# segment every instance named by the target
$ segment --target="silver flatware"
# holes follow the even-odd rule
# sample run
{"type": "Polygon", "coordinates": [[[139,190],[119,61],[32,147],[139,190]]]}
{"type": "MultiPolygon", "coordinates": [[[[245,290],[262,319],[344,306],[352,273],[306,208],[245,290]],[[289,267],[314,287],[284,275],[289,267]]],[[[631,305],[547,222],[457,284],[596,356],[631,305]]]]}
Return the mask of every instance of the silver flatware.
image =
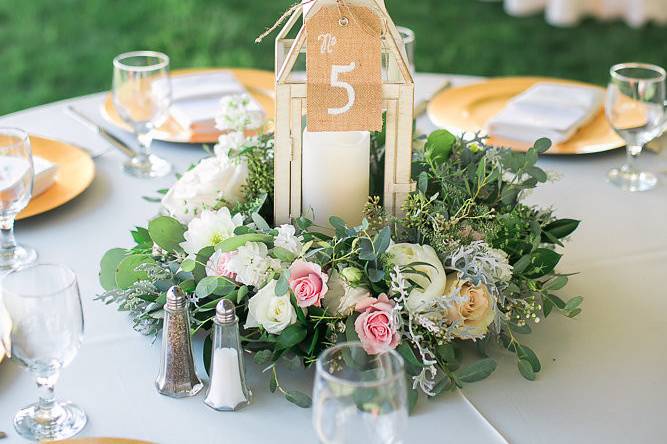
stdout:
{"type": "Polygon", "coordinates": [[[414,117],[417,118],[424,114],[427,110],[428,105],[434,97],[435,97],[443,91],[451,87],[453,83],[449,80],[448,80],[440,86],[429,98],[421,101],[416,104],[414,110],[414,117]]]}
{"type": "Polygon", "coordinates": [[[135,150],[130,147],[124,142],[114,135],[96,123],[90,118],[69,104],[66,109],[72,117],[91,130],[95,132],[112,145],[128,157],[133,157],[137,154],[135,150]]]}

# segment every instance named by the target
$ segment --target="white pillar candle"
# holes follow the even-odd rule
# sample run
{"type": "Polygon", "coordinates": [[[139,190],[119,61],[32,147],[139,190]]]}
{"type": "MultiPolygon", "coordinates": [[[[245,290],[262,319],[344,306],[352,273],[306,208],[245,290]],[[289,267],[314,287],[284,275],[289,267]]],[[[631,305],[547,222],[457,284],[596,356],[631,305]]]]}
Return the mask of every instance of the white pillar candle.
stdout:
{"type": "Polygon", "coordinates": [[[368,199],[369,191],[370,157],[370,133],[366,131],[326,132],[309,132],[306,127],[303,134],[302,155],[302,214],[320,226],[329,227],[329,216],[339,216],[350,226],[359,225],[362,219],[364,207],[368,199]]]}
{"type": "Polygon", "coordinates": [[[212,364],[212,372],[210,380],[210,386],[205,400],[206,404],[214,408],[226,408],[233,409],[241,403],[247,401],[242,386],[239,365],[238,353],[235,349],[227,347],[214,349],[212,364]]]}

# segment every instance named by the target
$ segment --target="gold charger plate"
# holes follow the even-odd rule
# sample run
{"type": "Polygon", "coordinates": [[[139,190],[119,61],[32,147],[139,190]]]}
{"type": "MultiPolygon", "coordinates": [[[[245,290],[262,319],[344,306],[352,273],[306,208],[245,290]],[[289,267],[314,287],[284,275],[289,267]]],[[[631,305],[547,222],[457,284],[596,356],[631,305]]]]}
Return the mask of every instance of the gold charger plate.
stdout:
{"type": "Polygon", "coordinates": [[[93,181],[95,174],[95,166],[89,154],[82,149],[60,141],[33,135],[29,135],[33,153],[58,165],[58,170],[55,183],[43,193],[33,198],[25,209],[17,215],[17,220],[24,219],[51,210],[68,202],[83,192],[93,181]]]}
{"type": "MultiPolygon", "coordinates": [[[[432,99],[428,106],[428,114],[434,124],[455,133],[472,133],[485,129],[487,121],[502,109],[510,99],[539,82],[545,82],[586,86],[603,89],[597,86],[581,82],[543,77],[501,77],[470,85],[445,90],[432,99]]],[[[587,124],[581,128],[568,140],[559,144],[554,144],[546,154],[563,155],[584,154],[595,153],[623,147],[625,143],[613,130],[606,121],[604,110],[600,109],[597,115],[587,124]]],[[[525,151],[533,144],[490,136],[488,143],[495,146],[506,146],[518,151],[525,151]]]]}
{"type": "MultiPolygon", "coordinates": [[[[275,81],[274,72],[253,69],[231,68],[192,68],[188,69],[175,70],[171,72],[171,77],[199,73],[226,71],[232,73],[236,78],[258,102],[264,110],[267,116],[274,116],[275,100],[274,85],[275,81]]],[[[194,133],[178,124],[171,116],[162,126],[155,131],[155,139],[169,142],[184,143],[215,143],[218,138],[219,133],[210,133],[200,134],[194,133]]],[[[105,98],[102,108],[102,115],[108,122],[121,129],[131,132],[131,128],[121,119],[115,109],[111,92],[105,98]]]]}

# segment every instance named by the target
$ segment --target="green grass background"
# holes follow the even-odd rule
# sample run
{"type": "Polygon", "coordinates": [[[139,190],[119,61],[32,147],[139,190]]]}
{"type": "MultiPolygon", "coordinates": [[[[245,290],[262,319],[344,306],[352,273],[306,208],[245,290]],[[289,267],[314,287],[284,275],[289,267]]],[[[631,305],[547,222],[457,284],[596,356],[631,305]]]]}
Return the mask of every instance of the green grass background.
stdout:
{"type": "MultiPolygon", "coordinates": [[[[3,92],[0,101],[0,114],[60,99],[108,89],[111,75],[111,60],[116,53],[137,49],[154,49],[167,52],[171,57],[173,67],[208,66],[238,66],[271,69],[273,61],[272,39],[268,39],[261,45],[253,44],[254,37],[274,21],[292,0],[0,0],[0,82],[3,92]]],[[[621,61],[642,61],[667,65],[667,27],[649,25],[637,31],[620,22],[604,23],[588,20],[576,28],[560,29],[547,26],[542,15],[524,18],[509,17],[503,11],[501,3],[472,0],[385,0],[396,23],[413,28],[417,36],[416,62],[418,71],[425,71],[487,75],[549,75],[583,80],[602,84],[606,81],[608,66],[621,61]]]]}

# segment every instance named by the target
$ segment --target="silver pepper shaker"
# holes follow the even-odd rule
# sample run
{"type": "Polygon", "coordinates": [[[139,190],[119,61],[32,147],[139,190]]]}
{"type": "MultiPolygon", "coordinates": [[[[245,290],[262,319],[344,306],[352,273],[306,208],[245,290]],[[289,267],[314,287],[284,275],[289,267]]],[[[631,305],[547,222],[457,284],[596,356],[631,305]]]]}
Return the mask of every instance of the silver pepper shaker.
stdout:
{"type": "Polygon", "coordinates": [[[158,392],[164,395],[177,398],[192,396],[196,394],[203,388],[203,384],[196,374],[192,353],[190,334],[190,321],[186,296],[178,286],[173,286],[168,290],[164,309],[165,313],[162,336],[161,360],[159,373],[155,383],[158,392]]]}
{"type": "Polygon", "coordinates": [[[252,394],[246,384],[243,352],[240,342],[238,319],[236,315],[234,303],[226,299],[222,299],[216,306],[216,315],[214,319],[213,344],[210,367],[210,382],[204,403],[215,410],[224,411],[236,411],[250,404],[252,394]]]}

